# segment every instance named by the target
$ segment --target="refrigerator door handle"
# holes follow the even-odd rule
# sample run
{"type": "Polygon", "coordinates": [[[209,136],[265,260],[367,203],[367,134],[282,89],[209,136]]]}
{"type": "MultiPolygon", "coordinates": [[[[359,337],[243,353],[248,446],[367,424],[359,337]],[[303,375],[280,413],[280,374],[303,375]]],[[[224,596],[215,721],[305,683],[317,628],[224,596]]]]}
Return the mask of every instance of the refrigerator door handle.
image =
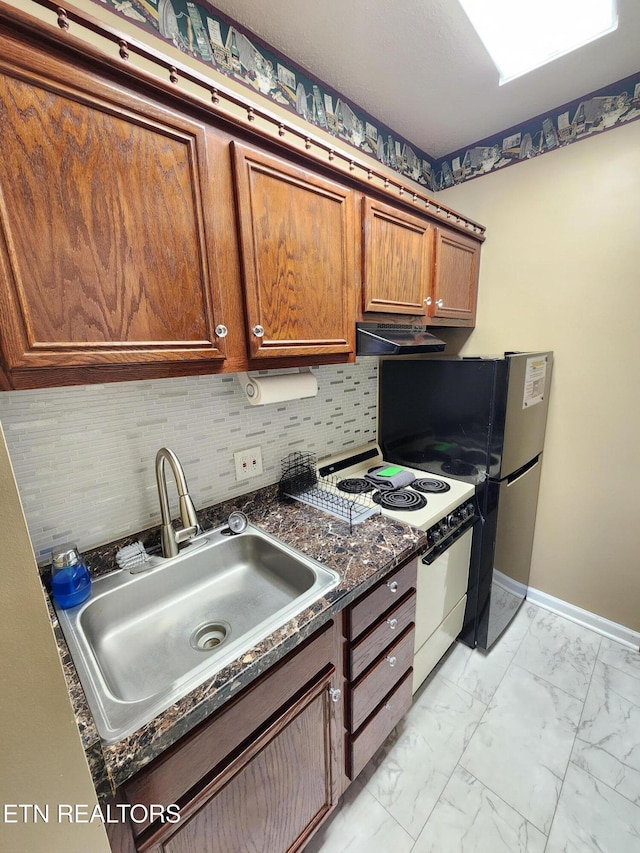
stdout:
{"type": "Polygon", "coordinates": [[[540,458],[541,454],[539,454],[525,465],[506,478],[507,487],[515,483],[529,472],[533,468],[540,463],[540,458]]]}

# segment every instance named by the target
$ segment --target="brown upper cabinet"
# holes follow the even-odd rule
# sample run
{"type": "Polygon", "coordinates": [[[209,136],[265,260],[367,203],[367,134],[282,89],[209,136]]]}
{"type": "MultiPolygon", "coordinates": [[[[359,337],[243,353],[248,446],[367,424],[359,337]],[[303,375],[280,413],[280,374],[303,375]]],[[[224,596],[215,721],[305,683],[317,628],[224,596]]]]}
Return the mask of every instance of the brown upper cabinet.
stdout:
{"type": "Polygon", "coordinates": [[[238,220],[244,281],[247,333],[251,358],[266,359],[272,357],[354,353],[355,321],[354,203],[352,190],[282,159],[235,142],[233,146],[236,184],[238,220]]]}
{"type": "Polygon", "coordinates": [[[403,209],[364,197],[362,203],[362,220],[363,312],[400,315],[432,325],[451,326],[475,326],[480,242],[453,229],[439,226],[425,218],[408,213],[403,209]]]}
{"type": "MultiPolygon", "coordinates": [[[[432,325],[473,326],[482,228],[459,217],[460,230],[437,224],[451,213],[428,202],[425,217],[400,200],[397,206],[363,196],[363,183],[325,162],[309,166],[300,151],[288,150],[253,128],[239,118],[218,117],[200,100],[126,64],[113,62],[92,48],[66,44],[34,20],[17,33],[0,13],[0,123],[3,143],[0,176],[0,389],[26,388],[351,361],[355,358],[355,317],[377,315],[398,323],[408,318],[432,325]],[[461,232],[464,227],[476,229],[477,239],[461,232]]],[[[290,144],[281,124],[282,146],[290,144]]]]}
{"type": "Polygon", "coordinates": [[[454,326],[474,326],[475,322],[480,252],[480,243],[451,229],[435,227],[435,257],[433,283],[433,291],[429,307],[429,323],[433,325],[454,326]]]}
{"type": "Polygon", "coordinates": [[[397,314],[427,316],[431,277],[431,257],[432,227],[428,221],[412,215],[398,208],[364,197],[362,201],[363,265],[363,311],[368,312],[381,312],[397,314]]]}
{"type": "Polygon", "coordinates": [[[40,53],[20,50],[21,66],[12,66],[5,58],[0,69],[0,122],[3,128],[3,155],[0,159],[0,306],[3,315],[2,356],[9,386],[28,388],[33,381],[29,372],[41,368],[48,377],[33,384],[67,384],[70,370],[97,367],[136,367],[136,373],[121,378],[144,376],[144,366],[177,363],[220,362],[225,356],[226,321],[216,267],[214,227],[210,213],[216,201],[216,189],[209,170],[206,127],[198,121],[103,81],[95,75],[52,59],[44,70],[40,53]]]}

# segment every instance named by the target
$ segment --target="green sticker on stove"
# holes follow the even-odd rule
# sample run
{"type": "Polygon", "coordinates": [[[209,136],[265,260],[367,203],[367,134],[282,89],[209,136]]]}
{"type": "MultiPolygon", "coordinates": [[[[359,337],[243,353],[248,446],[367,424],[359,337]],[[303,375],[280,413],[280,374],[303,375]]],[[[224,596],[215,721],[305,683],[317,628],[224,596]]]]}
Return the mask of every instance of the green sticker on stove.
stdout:
{"type": "Polygon", "coordinates": [[[389,466],[385,468],[376,472],[375,471],[375,476],[382,477],[392,477],[402,472],[404,469],[400,467],[396,466],[389,466]]]}

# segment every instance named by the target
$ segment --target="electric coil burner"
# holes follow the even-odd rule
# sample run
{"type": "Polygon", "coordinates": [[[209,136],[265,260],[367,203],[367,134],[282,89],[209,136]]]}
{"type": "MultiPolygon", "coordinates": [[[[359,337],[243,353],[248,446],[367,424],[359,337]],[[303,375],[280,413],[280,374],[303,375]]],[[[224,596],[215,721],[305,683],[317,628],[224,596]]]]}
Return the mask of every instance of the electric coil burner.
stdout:
{"type": "Polygon", "coordinates": [[[370,444],[321,460],[317,466],[319,482],[326,478],[333,483],[338,492],[355,501],[361,500],[378,505],[382,513],[428,532],[430,543],[440,543],[455,531],[457,527],[473,515],[474,511],[472,503],[475,488],[467,483],[441,476],[439,472],[412,469],[401,463],[401,469],[414,475],[414,479],[405,486],[379,489],[368,479],[368,475],[386,466],[399,467],[393,463],[386,462],[378,445],[370,444]]]}
{"type": "Polygon", "coordinates": [[[353,494],[361,494],[370,492],[374,490],[373,484],[363,478],[349,478],[338,481],[337,488],[346,493],[353,494]]]}
{"type": "Polygon", "coordinates": [[[416,511],[424,508],[427,504],[427,499],[420,493],[407,488],[403,489],[382,491],[375,492],[372,496],[373,501],[378,504],[383,508],[389,510],[416,511]]]}
{"type": "Polygon", "coordinates": [[[433,494],[442,493],[449,491],[451,487],[448,483],[441,479],[431,478],[420,478],[413,481],[410,486],[417,491],[423,493],[429,493],[433,494]]]}

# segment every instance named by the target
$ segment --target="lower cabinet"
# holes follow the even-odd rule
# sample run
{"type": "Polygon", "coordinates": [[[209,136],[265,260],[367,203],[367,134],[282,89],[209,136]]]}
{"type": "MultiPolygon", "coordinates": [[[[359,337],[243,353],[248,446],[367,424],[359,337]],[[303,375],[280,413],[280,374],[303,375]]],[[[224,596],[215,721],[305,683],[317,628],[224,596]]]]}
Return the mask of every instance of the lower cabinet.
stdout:
{"type": "Polygon", "coordinates": [[[315,634],[119,788],[115,801],[145,808],[137,810],[152,816],[146,823],[106,825],[113,853],[239,853],[243,851],[286,853],[301,850],[336,805],[343,791],[364,767],[411,705],[417,558],[413,559],[370,589],[315,634]],[[157,817],[159,806],[179,805],[180,820],[172,823],[157,817]]]}
{"type": "Polygon", "coordinates": [[[154,815],[153,806],[179,805],[180,821],[172,823],[158,819],[145,823],[130,822],[125,833],[122,826],[107,827],[114,853],[161,853],[236,853],[250,850],[283,853],[300,849],[337,802],[344,787],[343,727],[341,693],[340,632],[333,620],[220,709],[120,787],[117,794],[117,802],[143,806],[137,811],[154,815]]]}
{"type": "Polygon", "coordinates": [[[145,849],[166,853],[237,853],[241,851],[286,851],[298,849],[332,807],[330,712],[332,673],[322,678],[260,737],[211,786],[211,791],[204,791],[183,809],[180,823],[167,828],[162,837],[145,849]]]}

